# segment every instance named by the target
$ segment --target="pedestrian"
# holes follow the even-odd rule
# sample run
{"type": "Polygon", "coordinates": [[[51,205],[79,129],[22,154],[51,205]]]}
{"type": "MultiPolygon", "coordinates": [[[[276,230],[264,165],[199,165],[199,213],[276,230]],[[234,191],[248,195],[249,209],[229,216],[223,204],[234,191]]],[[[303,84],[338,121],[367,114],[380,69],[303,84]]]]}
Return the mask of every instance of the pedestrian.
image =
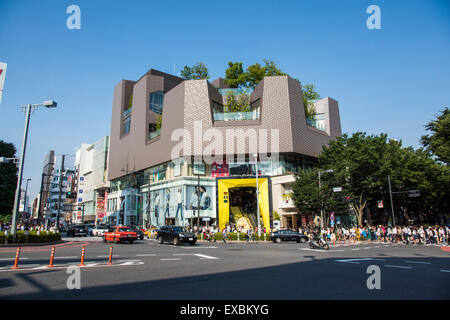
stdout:
{"type": "Polygon", "coordinates": [[[226,243],[227,237],[227,228],[223,228],[222,234],[223,238],[224,239],[222,239],[224,243],[226,243]]]}

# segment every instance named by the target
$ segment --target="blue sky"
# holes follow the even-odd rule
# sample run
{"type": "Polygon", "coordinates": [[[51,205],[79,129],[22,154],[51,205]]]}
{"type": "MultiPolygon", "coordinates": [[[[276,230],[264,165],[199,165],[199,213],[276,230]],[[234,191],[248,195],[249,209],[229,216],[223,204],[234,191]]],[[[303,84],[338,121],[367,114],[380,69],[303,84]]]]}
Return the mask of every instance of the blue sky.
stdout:
{"type": "Polygon", "coordinates": [[[0,61],[8,63],[0,117],[0,139],[14,143],[20,154],[25,116],[17,106],[52,99],[58,102],[58,109],[42,108],[32,115],[25,164],[24,178],[32,178],[29,187],[31,198],[39,192],[40,176],[45,153],[54,148],[57,154],[72,154],[81,143],[92,143],[110,132],[113,87],[122,79],[136,80],[150,68],[172,73],[175,67],[177,72],[200,61],[207,64],[212,80],[223,75],[229,61],[241,61],[245,67],[268,58],[274,60],[283,71],[298,79],[304,84],[313,83],[322,97],[329,96],[339,101],[343,132],[365,131],[371,134],[387,133],[389,137],[402,140],[404,145],[418,148],[420,136],[425,134],[424,125],[435,117],[450,101],[450,1],[374,1],[352,0],[330,1],[284,1],[280,0],[238,1],[132,1],[0,0],[0,61]],[[366,27],[367,7],[373,4],[381,8],[381,30],[370,30],[366,27]],[[73,3],[81,8],[81,30],[68,30],[66,8],[73,3]]]}

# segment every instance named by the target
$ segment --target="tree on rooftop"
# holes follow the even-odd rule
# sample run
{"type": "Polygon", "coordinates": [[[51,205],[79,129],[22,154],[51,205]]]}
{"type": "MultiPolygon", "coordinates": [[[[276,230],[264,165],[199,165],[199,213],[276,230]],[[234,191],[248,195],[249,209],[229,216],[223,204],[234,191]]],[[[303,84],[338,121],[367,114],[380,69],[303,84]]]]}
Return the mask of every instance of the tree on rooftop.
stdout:
{"type": "Polygon", "coordinates": [[[187,80],[195,80],[208,79],[210,78],[208,69],[206,64],[202,62],[197,62],[193,67],[185,66],[181,72],[181,77],[187,80]]]}

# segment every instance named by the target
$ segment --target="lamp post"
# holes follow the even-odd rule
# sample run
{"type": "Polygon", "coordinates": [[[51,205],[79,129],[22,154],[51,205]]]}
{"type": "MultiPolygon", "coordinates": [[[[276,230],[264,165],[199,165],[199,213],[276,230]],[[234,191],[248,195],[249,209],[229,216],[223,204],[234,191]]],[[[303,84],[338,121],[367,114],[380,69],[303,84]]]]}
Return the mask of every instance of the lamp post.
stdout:
{"type": "Polygon", "coordinates": [[[256,184],[256,198],[257,216],[258,233],[258,237],[262,236],[261,235],[260,215],[259,212],[259,187],[258,178],[259,174],[258,169],[258,155],[257,153],[253,154],[253,155],[255,159],[255,166],[256,184]]]}
{"type": "Polygon", "coordinates": [[[324,173],[332,173],[333,171],[331,168],[330,170],[322,171],[323,172],[319,171],[318,173],[319,183],[319,191],[321,199],[321,228],[322,230],[324,226],[323,221],[323,198],[321,194],[321,174],[324,173]]]}
{"type": "Polygon", "coordinates": [[[39,106],[44,106],[48,108],[55,108],[57,105],[57,103],[51,100],[49,101],[45,101],[39,104],[29,104],[25,106],[21,106],[22,110],[26,112],[26,118],[22,145],[22,149],[19,168],[17,188],[16,189],[14,205],[12,221],[12,228],[11,233],[13,238],[13,242],[15,242],[16,234],[16,222],[19,209],[21,186],[25,156],[26,147],[30,117],[32,111],[37,110],[39,106]]]}

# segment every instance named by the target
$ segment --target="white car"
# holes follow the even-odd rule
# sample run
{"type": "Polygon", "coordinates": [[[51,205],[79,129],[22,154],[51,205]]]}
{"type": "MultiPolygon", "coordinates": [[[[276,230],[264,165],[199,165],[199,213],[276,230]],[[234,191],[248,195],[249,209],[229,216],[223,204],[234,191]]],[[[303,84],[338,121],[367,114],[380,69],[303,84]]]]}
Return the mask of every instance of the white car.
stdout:
{"type": "Polygon", "coordinates": [[[95,227],[92,231],[93,236],[99,236],[99,237],[103,236],[104,232],[107,232],[108,230],[109,229],[105,226],[99,226],[95,227]]]}

